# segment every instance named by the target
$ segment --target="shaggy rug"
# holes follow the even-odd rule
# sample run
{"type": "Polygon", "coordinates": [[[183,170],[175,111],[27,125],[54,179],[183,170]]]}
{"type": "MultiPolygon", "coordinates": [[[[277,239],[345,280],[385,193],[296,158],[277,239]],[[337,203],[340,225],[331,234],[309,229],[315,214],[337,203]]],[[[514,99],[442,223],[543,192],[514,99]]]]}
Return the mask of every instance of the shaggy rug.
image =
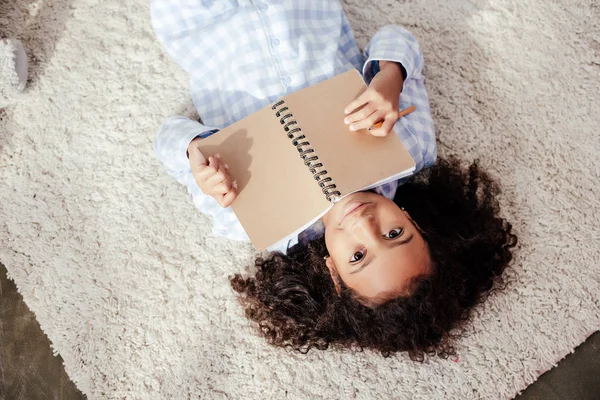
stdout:
{"type": "Polygon", "coordinates": [[[427,82],[442,155],[456,154],[467,162],[476,158],[501,182],[503,214],[512,222],[521,242],[507,275],[508,287],[477,308],[468,336],[457,344],[458,356],[450,359],[428,358],[423,364],[412,362],[404,354],[385,359],[373,352],[312,351],[304,355],[267,346],[245,318],[228,283],[228,275],[245,269],[254,254],[251,247],[210,236],[210,221],[195,210],[184,189],[167,176],[152,155],[152,137],[163,119],[176,114],[193,115],[186,74],[167,57],[155,39],[150,25],[148,0],[0,0],[1,35],[21,39],[29,53],[31,74],[28,90],[17,104],[0,113],[0,259],[65,363],[67,373],[90,399],[279,398],[304,399],[333,398],[510,399],[600,327],[600,199],[599,123],[600,105],[600,12],[596,1],[432,0],[347,0],[343,3],[362,47],[379,26],[390,23],[405,25],[420,40],[425,56],[427,82]]]}

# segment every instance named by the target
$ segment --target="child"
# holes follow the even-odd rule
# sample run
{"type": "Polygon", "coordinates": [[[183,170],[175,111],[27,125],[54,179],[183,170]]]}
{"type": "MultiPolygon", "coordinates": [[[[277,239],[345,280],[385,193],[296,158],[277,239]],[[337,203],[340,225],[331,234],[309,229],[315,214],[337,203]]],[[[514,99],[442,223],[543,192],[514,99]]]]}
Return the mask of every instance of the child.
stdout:
{"type": "MultiPolygon", "coordinates": [[[[233,288],[241,294],[248,317],[257,322],[268,342],[301,350],[334,346],[378,349],[385,355],[407,350],[414,359],[422,359],[424,352],[452,353],[448,332],[468,317],[468,311],[480,300],[510,260],[516,237],[510,233],[511,226],[497,216],[498,208],[493,196],[496,186],[474,163],[467,174],[456,161],[442,161],[402,187],[400,181],[348,196],[334,206],[324,218],[297,237],[289,237],[274,245],[270,257],[256,259],[256,277],[244,278],[238,274],[232,278],[233,288]]],[[[192,98],[204,124],[182,117],[171,118],[160,128],[155,141],[155,152],[170,174],[189,189],[196,207],[213,218],[215,233],[232,239],[249,240],[229,206],[237,196],[235,177],[228,176],[227,160],[199,151],[202,139],[292,92],[355,68],[362,72],[369,88],[346,108],[346,122],[351,130],[369,128],[372,135],[398,134],[416,163],[416,172],[433,165],[437,152],[433,126],[422,73],[423,59],[417,40],[402,27],[388,26],[379,30],[361,55],[339,1],[279,0],[152,0],[152,20],[156,35],[172,58],[191,74],[192,98]],[[416,111],[398,120],[398,110],[415,104],[416,111]]]]}

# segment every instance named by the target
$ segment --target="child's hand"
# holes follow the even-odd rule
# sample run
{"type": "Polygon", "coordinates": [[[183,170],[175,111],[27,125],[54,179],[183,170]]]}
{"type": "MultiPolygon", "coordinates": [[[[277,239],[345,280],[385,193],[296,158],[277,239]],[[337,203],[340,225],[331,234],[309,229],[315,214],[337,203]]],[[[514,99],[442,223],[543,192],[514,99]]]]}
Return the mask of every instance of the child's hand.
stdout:
{"type": "Polygon", "coordinates": [[[207,160],[201,152],[199,148],[199,141],[202,139],[194,139],[188,147],[188,152],[191,169],[197,184],[205,195],[209,195],[216,199],[220,206],[225,208],[230,206],[237,196],[237,187],[235,182],[232,182],[228,172],[228,166],[222,162],[218,154],[211,156],[207,160]]]}
{"type": "Polygon", "coordinates": [[[397,63],[382,61],[380,62],[380,72],[373,77],[367,90],[355,100],[346,107],[345,113],[348,114],[344,120],[346,124],[350,124],[350,129],[354,131],[361,129],[368,129],[372,127],[369,131],[373,136],[385,136],[390,133],[394,125],[398,119],[399,107],[399,97],[403,87],[403,79],[401,67],[397,63]],[[372,126],[379,121],[383,121],[382,125],[379,129],[372,126]],[[365,106],[358,111],[352,112],[361,106],[365,106]]]}

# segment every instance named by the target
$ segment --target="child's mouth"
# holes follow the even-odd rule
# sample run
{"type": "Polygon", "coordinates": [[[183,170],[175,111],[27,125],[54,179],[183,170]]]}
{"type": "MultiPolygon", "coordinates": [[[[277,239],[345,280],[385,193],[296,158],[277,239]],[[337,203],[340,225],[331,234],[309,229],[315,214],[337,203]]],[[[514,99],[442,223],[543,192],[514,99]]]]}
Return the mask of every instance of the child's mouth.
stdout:
{"type": "Polygon", "coordinates": [[[358,201],[354,201],[349,203],[344,207],[344,211],[342,217],[339,222],[339,224],[342,224],[346,217],[354,213],[369,203],[366,203],[358,201]]]}

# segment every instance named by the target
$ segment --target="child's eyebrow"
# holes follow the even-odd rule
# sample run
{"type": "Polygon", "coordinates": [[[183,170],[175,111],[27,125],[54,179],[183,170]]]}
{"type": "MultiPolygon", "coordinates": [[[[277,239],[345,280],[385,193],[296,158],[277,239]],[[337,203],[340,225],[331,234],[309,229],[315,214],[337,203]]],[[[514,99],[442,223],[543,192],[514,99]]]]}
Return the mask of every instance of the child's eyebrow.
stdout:
{"type": "MultiPolygon", "coordinates": [[[[394,248],[408,243],[412,240],[414,235],[410,234],[408,237],[402,240],[392,241],[390,247],[388,248],[394,248]]],[[[366,268],[376,257],[375,255],[370,258],[370,259],[366,261],[358,268],[350,273],[350,274],[354,274],[359,272],[366,268]]]]}

